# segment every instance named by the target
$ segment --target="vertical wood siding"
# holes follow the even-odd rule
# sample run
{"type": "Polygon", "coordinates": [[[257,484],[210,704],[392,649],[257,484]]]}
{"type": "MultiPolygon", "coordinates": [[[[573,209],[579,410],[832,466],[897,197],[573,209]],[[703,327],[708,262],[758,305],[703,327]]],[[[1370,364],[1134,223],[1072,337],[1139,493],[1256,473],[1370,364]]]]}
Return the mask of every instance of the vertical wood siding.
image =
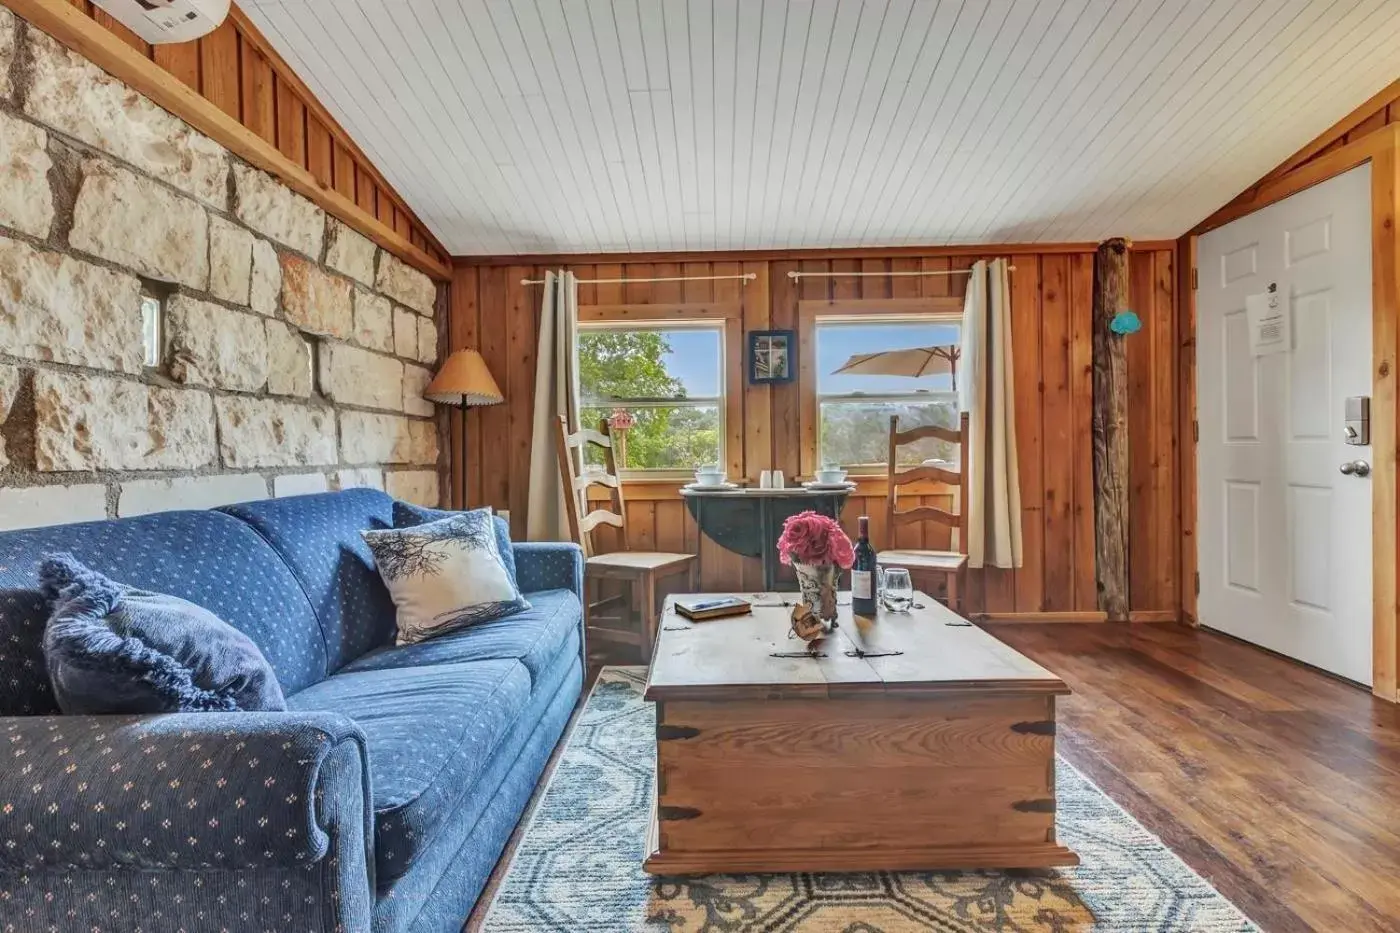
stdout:
{"type": "MultiPolygon", "coordinates": [[[[1026,559],[1022,568],[971,574],[970,612],[1051,614],[1096,611],[1091,430],[1091,352],[1092,252],[1017,253],[1012,276],[1013,359],[1026,559]]],[[[523,535],[540,289],[519,282],[543,277],[544,265],[459,265],[454,274],[450,336],[452,348],[479,347],[507,399],[503,404],[452,416],[452,450],[467,442],[466,476],[454,454],[453,495],[455,505],[510,508],[514,533],[523,535]]],[[[1145,326],[1128,340],[1130,396],[1131,609],[1158,618],[1175,617],[1180,608],[1178,579],[1179,495],[1175,474],[1177,436],[1176,281],[1173,250],[1134,251],[1131,258],[1131,304],[1145,326]]],[[[636,283],[580,286],[580,305],[739,301],[744,329],[801,328],[800,299],[961,297],[968,281],[962,276],[789,279],[787,271],[901,271],[966,269],[980,256],[931,250],[929,255],[849,259],[735,262],[690,261],[569,265],[581,279],[758,273],[755,282],[636,283]]],[[[790,479],[799,475],[802,446],[816,443],[800,416],[803,394],[815,392],[814,373],[802,372],[789,384],[742,387],[742,425],[727,425],[730,461],[738,447],[742,476],[754,481],[762,469],[781,468],[790,479]]],[[[629,527],[635,548],[700,551],[705,590],[753,589],[761,584],[760,567],[699,538],[673,482],[628,483],[629,527]]],[[[902,528],[897,542],[886,541],[882,482],[863,482],[842,513],[852,532],[858,515],[869,514],[877,546],[947,547],[948,531],[935,526],[902,528]]],[[[949,494],[924,496],[924,504],[949,507],[949,494]]]]}

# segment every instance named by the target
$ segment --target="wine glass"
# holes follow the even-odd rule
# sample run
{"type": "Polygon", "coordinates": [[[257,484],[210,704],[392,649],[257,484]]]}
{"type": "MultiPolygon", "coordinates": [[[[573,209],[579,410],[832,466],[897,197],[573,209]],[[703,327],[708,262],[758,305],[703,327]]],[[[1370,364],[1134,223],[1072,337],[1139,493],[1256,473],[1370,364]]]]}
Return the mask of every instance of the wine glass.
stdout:
{"type": "Polygon", "coordinates": [[[882,573],[881,603],[889,611],[902,613],[910,611],[914,601],[912,580],[909,571],[903,568],[887,568],[882,573]]]}

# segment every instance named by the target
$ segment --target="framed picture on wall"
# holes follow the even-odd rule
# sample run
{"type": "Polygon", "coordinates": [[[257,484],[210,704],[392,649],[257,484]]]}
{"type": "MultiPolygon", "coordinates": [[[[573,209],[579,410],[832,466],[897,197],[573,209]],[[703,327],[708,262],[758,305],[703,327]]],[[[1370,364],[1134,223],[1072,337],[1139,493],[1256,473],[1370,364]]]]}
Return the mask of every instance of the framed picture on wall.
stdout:
{"type": "Polygon", "coordinates": [[[791,330],[766,330],[749,332],[749,383],[755,384],[780,383],[790,381],[795,377],[795,355],[796,349],[795,332],[791,330]]]}

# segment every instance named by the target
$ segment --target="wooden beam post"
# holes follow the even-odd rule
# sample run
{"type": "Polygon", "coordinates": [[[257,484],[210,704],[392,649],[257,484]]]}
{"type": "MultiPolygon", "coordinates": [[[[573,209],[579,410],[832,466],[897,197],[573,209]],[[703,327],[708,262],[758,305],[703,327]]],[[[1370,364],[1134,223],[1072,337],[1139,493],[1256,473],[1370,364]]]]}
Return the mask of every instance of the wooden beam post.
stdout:
{"type": "Polygon", "coordinates": [[[1092,419],[1095,508],[1096,569],[1098,608],[1106,613],[1109,621],[1128,621],[1129,608],[1128,547],[1129,513],[1128,389],[1125,338],[1109,329],[1113,318],[1125,308],[1128,291],[1127,240],[1115,237],[1100,244],[1095,253],[1095,280],[1093,294],[1093,415],[1092,419]]]}

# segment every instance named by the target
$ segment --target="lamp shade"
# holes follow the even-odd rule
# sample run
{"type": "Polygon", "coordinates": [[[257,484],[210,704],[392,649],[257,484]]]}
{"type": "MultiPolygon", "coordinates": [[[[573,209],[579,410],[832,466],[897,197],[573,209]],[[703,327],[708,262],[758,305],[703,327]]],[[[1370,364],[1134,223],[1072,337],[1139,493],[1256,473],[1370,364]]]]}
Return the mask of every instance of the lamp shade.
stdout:
{"type": "Polygon", "coordinates": [[[503,401],[503,396],[480,353],[472,349],[463,349],[453,352],[424,391],[424,398],[434,403],[473,406],[496,404],[503,401]]]}

